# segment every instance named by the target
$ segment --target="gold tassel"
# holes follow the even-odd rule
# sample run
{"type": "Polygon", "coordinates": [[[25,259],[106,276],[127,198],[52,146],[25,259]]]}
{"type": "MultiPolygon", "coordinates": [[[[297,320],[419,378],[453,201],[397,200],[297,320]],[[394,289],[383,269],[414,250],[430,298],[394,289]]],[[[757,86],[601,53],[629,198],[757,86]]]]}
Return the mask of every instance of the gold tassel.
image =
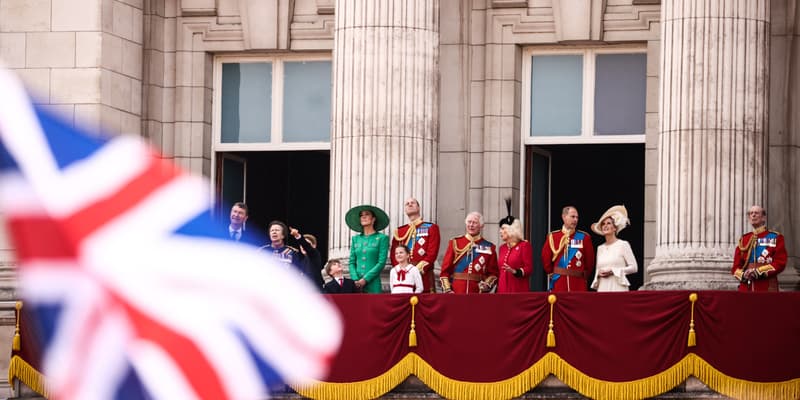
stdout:
{"type": "Polygon", "coordinates": [[[550,305],[550,316],[549,327],[546,340],[546,347],[551,348],[556,346],[555,337],[553,329],[554,326],[553,321],[553,308],[556,301],[556,296],[551,293],[548,297],[548,302],[550,305]]]}
{"type": "Polygon", "coordinates": [[[15,332],[12,343],[12,351],[20,351],[21,349],[20,323],[22,303],[22,301],[17,301],[15,305],[16,311],[16,317],[15,332]]]}
{"type": "Polygon", "coordinates": [[[687,347],[696,347],[696,336],[694,328],[694,305],[698,297],[697,293],[691,293],[689,297],[691,304],[691,312],[690,327],[688,336],[688,340],[687,347]]]}
{"type": "Polygon", "coordinates": [[[418,302],[418,296],[413,296],[409,299],[412,309],[411,327],[409,335],[409,347],[417,347],[417,339],[415,329],[415,307],[418,302]]]}

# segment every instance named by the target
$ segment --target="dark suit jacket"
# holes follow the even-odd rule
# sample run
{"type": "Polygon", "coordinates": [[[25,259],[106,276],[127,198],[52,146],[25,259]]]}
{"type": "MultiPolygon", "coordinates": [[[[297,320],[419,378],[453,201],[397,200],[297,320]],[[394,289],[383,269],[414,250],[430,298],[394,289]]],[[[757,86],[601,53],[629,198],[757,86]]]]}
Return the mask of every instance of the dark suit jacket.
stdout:
{"type": "MultiPolygon", "coordinates": [[[[252,226],[247,229],[243,230],[239,242],[256,246],[261,246],[266,244],[266,237],[258,233],[256,227],[252,226]]],[[[224,226],[221,230],[225,238],[229,240],[235,240],[230,237],[229,224],[224,224],[224,226]]]]}
{"type": "Polygon", "coordinates": [[[344,278],[343,284],[340,286],[337,280],[334,279],[325,284],[323,291],[324,293],[331,294],[355,293],[359,293],[358,289],[357,289],[353,280],[348,278],[344,278]]]}
{"type": "Polygon", "coordinates": [[[315,287],[320,291],[322,291],[324,286],[324,281],[322,275],[322,266],[320,252],[312,246],[305,238],[301,236],[300,239],[296,239],[292,238],[297,244],[301,248],[306,251],[306,255],[302,259],[306,275],[311,279],[315,287]]]}

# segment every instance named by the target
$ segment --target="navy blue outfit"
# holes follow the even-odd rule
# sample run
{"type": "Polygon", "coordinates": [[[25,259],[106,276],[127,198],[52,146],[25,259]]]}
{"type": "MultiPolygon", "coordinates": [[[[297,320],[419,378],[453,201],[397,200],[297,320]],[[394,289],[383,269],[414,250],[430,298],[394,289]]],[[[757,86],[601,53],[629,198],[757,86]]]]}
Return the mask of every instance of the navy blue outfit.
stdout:
{"type": "Polygon", "coordinates": [[[299,274],[307,275],[304,264],[301,260],[301,254],[295,248],[284,245],[282,247],[274,248],[271,243],[259,248],[259,251],[261,251],[271,255],[277,259],[280,263],[287,266],[287,267],[291,265],[299,274]]]}

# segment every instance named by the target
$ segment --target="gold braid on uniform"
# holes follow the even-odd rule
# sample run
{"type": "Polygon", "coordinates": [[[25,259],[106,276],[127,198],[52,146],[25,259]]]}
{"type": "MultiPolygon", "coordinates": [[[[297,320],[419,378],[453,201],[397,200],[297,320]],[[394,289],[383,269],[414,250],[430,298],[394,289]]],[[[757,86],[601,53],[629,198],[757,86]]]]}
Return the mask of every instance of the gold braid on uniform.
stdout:
{"type": "Polygon", "coordinates": [[[742,246],[741,239],[739,245],[739,250],[746,253],[745,261],[742,267],[746,266],[749,262],[751,254],[754,249],[757,242],[757,236],[765,231],[766,231],[766,226],[762,226],[754,230],[750,238],[746,247],[742,246]]]}
{"type": "Polygon", "coordinates": [[[553,254],[551,261],[555,261],[559,257],[561,252],[566,248],[569,243],[569,239],[572,234],[574,234],[575,230],[571,230],[562,228],[561,230],[564,234],[561,239],[558,248],[556,249],[553,241],[553,237],[552,232],[548,238],[550,247],[553,254]]]}
{"type": "Polygon", "coordinates": [[[458,248],[456,240],[451,240],[455,256],[454,261],[460,260],[462,256],[471,250],[474,244],[474,242],[479,240],[482,238],[479,236],[473,237],[468,234],[463,235],[470,241],[462,248],[458,248]]]}
{"type": "Polygon", "coordinates": [[[409,227],[406,232],[401,238],[399,235],[399,228],[395,230],[394,239],[396,240],[405,246],[407,244],[408,240],[411,236],[416,234],[417,227],[423,223],[423,221],[421,218],[413,222],[409,223],[409,227]]]}

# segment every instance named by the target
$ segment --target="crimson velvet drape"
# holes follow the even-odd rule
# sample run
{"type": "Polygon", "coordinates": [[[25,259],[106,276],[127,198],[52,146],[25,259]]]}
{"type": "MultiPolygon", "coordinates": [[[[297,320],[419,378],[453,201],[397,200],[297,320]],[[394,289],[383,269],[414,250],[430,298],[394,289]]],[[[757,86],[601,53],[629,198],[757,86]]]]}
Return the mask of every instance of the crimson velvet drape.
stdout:
{"type": "MultiPolygon", "coordinates": [[[[800,399],[800,293],[748,293],[709,291],[697,291],[697,302],[691,303],[689,290],[648,292],[557,294],[552,308],[554,347],[546,347],[551,311],[547,293],[498,294],[489,295],[420,294],[414,312],[416,346],[410,346],[409,336],[412,319],[411,295],[331,295],[327,298],[338,307],[344,322],[344,340],[326,381],[310,387],[294,387],[299,393],[312,398],[369,398],[381,396],[413,373],[440,395],[452,398],[504,398],[522,395],[551,373],[582,394],[596,398],[644,398],[668,391],[693,374],[716,391],[737,398],[800,399]],[[689,327],[693,317],[695,340],[689,341],[689,327]]],[[[25,312],[21,321],[22,348],[13,354],[9,376],[44,391],[44,379],[37,373],[39,353],[25,312]]]]}
{"type": "MultiPolygon", "coordinates": [[[[552,311],[556,347],[545,347],[551,308],[544,293],[472,295],[420,294],[415,309],[417,347],[408,347],[411,316],[410,295],[349,295],[329,296],[339,309],[345,321],[344,343],[325,384],[349,383],[350,395],[354,384],[371,385],[373,379],[388,372],[412,352],[439,375],[455,382],[500,383],[525,372],[551,352],[589,380],[633,385],[679,367],[689,375],[701,375],[699,365],[708,365],[715,377],[739,386],[736,396],[755,397],[770,383],[782,383],[781,390],[764,391],[766,399],[783,392],[788,397],[800,393],[800,293],[746,293],[711,291],[697,292],[697,301],[692,305],[690,291],[558,294],[552,311]],[[688,338],[693,306],[696,345],[689,348],[688,338]]],[[[332,391],[304,392],[308,396],[332,391]]],[[[726,386],[720,383],[715,390],[723,392],[726,386]]]]}

